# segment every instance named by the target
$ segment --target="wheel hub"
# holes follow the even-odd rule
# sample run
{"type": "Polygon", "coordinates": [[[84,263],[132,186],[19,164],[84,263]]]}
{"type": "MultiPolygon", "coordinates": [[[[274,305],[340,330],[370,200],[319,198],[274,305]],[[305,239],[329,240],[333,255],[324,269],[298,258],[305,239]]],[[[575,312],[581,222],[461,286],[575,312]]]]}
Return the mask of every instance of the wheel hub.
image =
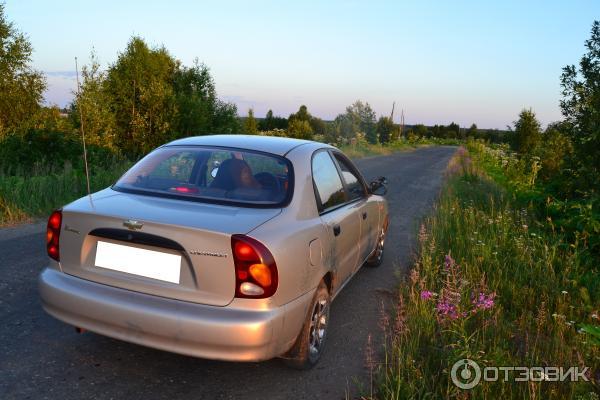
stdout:
{"type": "Polygon", "coordinates": [[[321,350],[324,344],[326,336],[326,331],[328,320],[328,305],[326,299],[320,299],[315,304],[311,319],[309,343],[310,348],[309,349],[312,356],[317,355],[321,350]]]}

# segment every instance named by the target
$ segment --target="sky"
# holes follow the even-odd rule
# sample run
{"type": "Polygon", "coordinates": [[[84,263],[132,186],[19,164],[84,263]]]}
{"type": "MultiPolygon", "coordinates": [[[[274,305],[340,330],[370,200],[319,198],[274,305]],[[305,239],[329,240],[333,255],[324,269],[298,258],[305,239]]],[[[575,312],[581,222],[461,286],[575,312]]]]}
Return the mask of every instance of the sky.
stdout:
{"type": "Polygon", "coordinates": [[[600,19],[600,0],[495,1],[426,1],[294,1],[169,1],[4,0],[7,19],[28,36],[34,48],[33,66],[46,74],[48,87],[45,97],[47,103],[62,106],[70,103],[75,86],[74,57],[87,64],[91,50],[95,50],[104,69],[113,63],[133,35],[141,36],[152,46],[164,45],[175,58],[190,66],[196,57],[210,68],[219,98],[236,103],[242,116],[252,107],[259,118],[271,108],[275,115],[287,116],[304,104],[313,115],[330,120],[358,99],[369,102],[378,115],[388,115],[396,102],[395,122],[399,122],[402,109],[407,124],[448,124],[453,121],[465,127],[475,123],[481,128],[504,128],[514,122],[523,108],[533,108],[543,125],[560,119],[560,74],[564,66],[580,62],[594,19],[600,19]]]}

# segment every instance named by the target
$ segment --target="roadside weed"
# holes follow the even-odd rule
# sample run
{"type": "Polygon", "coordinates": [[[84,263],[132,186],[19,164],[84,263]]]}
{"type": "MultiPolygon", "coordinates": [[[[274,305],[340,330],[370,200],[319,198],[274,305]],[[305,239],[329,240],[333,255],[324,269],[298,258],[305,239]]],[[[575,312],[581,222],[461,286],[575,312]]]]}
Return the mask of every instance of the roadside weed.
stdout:
{"type": "MultiPolygon", "coordinates": [[[[578,244],[567,242],[563,235],[541,226],[533,211],[517,202],[514,197],[490,178],[482,167],[482,157],[503,157],[490,154],[484,149],[468,151],[461,148],[449,164],[447,183],[431,216],[424,220],[418,234],[418,257],[410,274],[400,286],[394,320],[384,332],[386,356],[375,377],[377,390],[373,398],[390,399],[419,398],[481,398],[540,399],[587,398],[599,389],[600,348],[597,343],[598,325],[599,293],[594,291],[590,271],[582,265],[578,244]],[[454,363],[461,359],[475,360],[480,366],[526,366],[589,367],[588,382],[506,381],[482,382],[471,390],[459,389],[450,378],[450,371],[454,363]]],[[[530,175],[522,180],[524,188],[532,184],[536,176],[530,175]]]]}

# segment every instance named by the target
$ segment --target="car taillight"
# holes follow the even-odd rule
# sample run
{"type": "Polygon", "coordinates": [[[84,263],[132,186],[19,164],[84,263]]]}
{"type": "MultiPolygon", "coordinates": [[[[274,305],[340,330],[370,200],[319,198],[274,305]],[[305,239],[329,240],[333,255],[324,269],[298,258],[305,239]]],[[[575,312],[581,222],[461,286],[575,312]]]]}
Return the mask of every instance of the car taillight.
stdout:
{"type": "Polygon", "coordinates": [[[62,221],[62,212],[59,210],[52,212],[48,220],[46,239],[48,256],[56,261],[60,261],[59,244],[59,240],[62,221]]]}
{"type": "Polygon", "coordinates": [[[270,251],[261,243],[255,239],[244,235],[232,235],[231,242],[235,267],[236,283],[236,297],[249,298],[266,298],[271,296],[275,293],[278,283],[278,275],[276,263],[270,251]]]}

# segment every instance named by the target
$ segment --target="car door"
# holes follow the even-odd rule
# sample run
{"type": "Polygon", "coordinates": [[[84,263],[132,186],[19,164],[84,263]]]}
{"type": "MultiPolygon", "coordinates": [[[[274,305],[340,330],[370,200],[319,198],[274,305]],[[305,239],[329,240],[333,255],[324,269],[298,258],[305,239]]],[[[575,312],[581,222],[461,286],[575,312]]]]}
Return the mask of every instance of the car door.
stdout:
{"type": "Polygon", "coordinates": [[[360,248],[359,257],[355,270],[359,268],[362,264],[369,256],[375,247],[377,238],[379,218],[379,211],[377,202],[369,196],[366,184],[359,171],[349,159],[340,152],[334,151],[333,154],[338,166],[345,187],[349,197],[349,202],[356,202],[355,207],[359,214],[361,227],[360,231],[359,250],[360,248]]]}
{"type": "Polygon", "coordinates": [[[336,286],[342,285],[352,274],[358,265],[360,254],[360,220],[359,211],[360,207],[357,202],[350,202],[336,163],[332,159],[329,150],[319,150],[312,157],[312,172],[316,198],[321,220],[326,228],[329,246],[325,247],[325,253],[335,274],[336,286]]]}

